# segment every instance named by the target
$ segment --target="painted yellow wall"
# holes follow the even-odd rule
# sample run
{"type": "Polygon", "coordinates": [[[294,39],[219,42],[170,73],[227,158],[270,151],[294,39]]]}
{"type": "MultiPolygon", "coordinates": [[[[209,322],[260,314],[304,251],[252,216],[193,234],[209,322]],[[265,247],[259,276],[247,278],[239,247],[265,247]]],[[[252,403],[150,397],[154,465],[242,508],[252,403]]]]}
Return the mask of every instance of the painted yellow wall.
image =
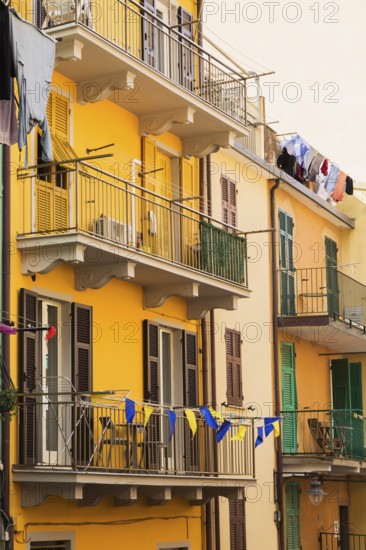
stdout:
{"type": "Polygon", "coordinates": [[[345,264],[344,273],[366,285],[366,248],[364,245],[366,226],[366,192],[356,191],[354,196],[345,196],[344,202],[337,204],[338,209],[350,217],[355,219],[356,226],[354,230],[342,233],[343,263],[345,264]]]}

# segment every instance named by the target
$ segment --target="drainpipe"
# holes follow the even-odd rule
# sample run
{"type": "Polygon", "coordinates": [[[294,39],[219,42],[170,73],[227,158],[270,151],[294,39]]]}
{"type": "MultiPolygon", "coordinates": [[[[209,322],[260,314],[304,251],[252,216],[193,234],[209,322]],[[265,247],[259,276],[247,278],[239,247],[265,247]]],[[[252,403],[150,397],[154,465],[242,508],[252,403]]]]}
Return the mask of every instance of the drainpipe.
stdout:
{"type": "MultiPolygon", "coordinates": [[[[2,181],[3,181],[2,196],[2,239],[0,244],[1,250],[3,268],[2,289],[2,309],[9,318],[10,306],[10,249],[11,251],[10,231],[10,146],[3,146],[2,181]]],[[[2,421],[2,428],[1,438],[2,448],[2,454],[1,459],[3,466],[3,493],[2,508],[11,524],[13,523],[10,517],[10,430],[9,421],[2,421]]],[[[10,346],[9,335],[2,335],[2,353],[4,364],[10,379],[10,346]]],[[[13,528],[8,526],[10,539],[8,548],[13,548],[13,528]]]]}
{"type": "MultiPolygon", "coordinates": [[[[276,232],[272,230],[271,235],[272,272],[272,301],[273,351],[274,373],[275,397],[275,416],[280,416],[281,411],[280,400],[280,369],[278,351],[278,294],[277,269],[276,232]]],[[[277,439],[277,446],[276,450],[277,460],[276,483],[276,490],[278,510],[279,517],[277,522],[278,532],[278,541],[280,550],[285,550],[284,527],[283,481],[282,448],[282,439],[281,435],[277,439]]],[[[270,205],[271,227],[276,228],[276,216],[275,193],[279,186],[280,180],[276,178],[275,183],[271,188],[270,193],[270,205]]]]}
{"type": "MultiPolygon", "coordinates": [[[[207,331],[207,326],[206,317],[201,320],[201,334],[202,356],[203,386],[203,401],[205,405],[210,401],[209,390],[208,352],[207,331]]],[[[205,506],[205,522],[206,544],[206,550],[212,549],[212,511],[211,500],[205,506]]],[[[199,185],[200,205],[199,209],[201,213],[204,213],[205,207],[204,194],[205,196],[205,188],[204,173],[205,163],[204,158],[199,158],[199,185]]],[[[204,220],[204,215],[200,217],[204,220]]]]}
{"type": "MultiPolygon", "coordinates": [[[[211,370],[212,405],[215,409],[217,406],[217,397],[216,374],[216,359],[215,340],[214,336],[215,332],[213,329],[215,326],[215,315],[214,310],[210,310],[210,348],[211,370]]],[[[212,218],[212,191],[211,168],[211,155],[207,155],[206,160],[207,199],[208,204],[207,211],[209,218],[212,218]]],[[[215,497],[214,501],[215,519],[214,517],[215,533],[215,546],[216,550],[220,550],[220,518],[219,497],[215,497]]],[[[217,445],[213,455],[214,471],[218,471],[218,462],[217,445]]]]}

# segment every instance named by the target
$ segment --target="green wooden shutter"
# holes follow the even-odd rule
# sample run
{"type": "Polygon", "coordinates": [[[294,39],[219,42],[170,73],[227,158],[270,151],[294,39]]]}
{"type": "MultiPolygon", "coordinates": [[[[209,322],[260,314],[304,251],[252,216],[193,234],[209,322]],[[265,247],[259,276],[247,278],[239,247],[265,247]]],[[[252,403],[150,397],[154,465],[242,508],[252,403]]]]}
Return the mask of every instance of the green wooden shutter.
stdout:
{"type": "Polygon", "coordinates": [[[350,363],[349,367],[350,389],[350,400],[352,413],[350,420],[351,429],[350,433],[351,437],[352,452],[352,456],[363,459],[365,455],[364,436],[364,420],[354,415],[363,415],[362,383],[362,366],[360,362],[356,363],[350,363]]]}
{"type": "Polygon", "coordinates": [[[300,518],[300,485],[297,483],[290,483],[286,485],[286,550],[301,550],[300,518]]]}
{"type": "Polygon", "coordinates": [[[279,234],[280,256],[280,271],[281,311],[281,315],[293,316],[296,314],[295,301],[295,285],[293,235],[293,228],[294,226],[293,219],[290,215],[279,209],[279,234]]]}
{"type": "Polygon", "coordinates": [[[338,359],[331,361],[332,381],[333,403],[333,409],[350,409],[350,391],[349,378],[348,359],[338,359]]]}
{"type": "Polygon", "coordinates": [[[327,298],[328,314],[331,316],[340,313],[339,294],[338,275],[337,271],[335,268],[338,264],[338,258],[337,254],[338,252],[337,243],[328,237],[325,237],[325,250],[326,270],[327,292],[327,298]]]}
{"type": "Polygon", "coordinates": [[[349,367],[350,373],[350,391],[351,393],[350,398],[351,410],[361,415],[363,410],[362,387],[362,367],[360,362],[355,363],[350,363],[349,367]]]}
{"type": "MultiPolygon", "coordinates": [[[[37,460],[37,447],[38,427],[39,419],[37,414],[36,397],[32,396],[32,392],[38,393],[41,388],[36,386],[39,379],[38,364],[39,333],[25,331],[20,333],[20,366],[19,371],[20,375],[19,384],[20,391],[27,394],[24,398],[24,407],[20,407],[20,427],[21,431],[20,446],[20,459],[22,464],[35,464],[37,460]]],[[[35,327],[39,325],[38,312],[38,295],[23,288],[20,291],[20,328],[35,327]]]]}
{"type": "Polygon", "coordinates": [[[297,413],[291,412],[297,410],[296,380],[295,369],[295,362],[294,345],[287,343],[281,343],[280,349],[281,359],[282,387],[282,408],[284,412],[283,429],[283,449],[285,453],[297,453],[297,413]],[[287,410],[289,414],[285,414],[287,410]]]}

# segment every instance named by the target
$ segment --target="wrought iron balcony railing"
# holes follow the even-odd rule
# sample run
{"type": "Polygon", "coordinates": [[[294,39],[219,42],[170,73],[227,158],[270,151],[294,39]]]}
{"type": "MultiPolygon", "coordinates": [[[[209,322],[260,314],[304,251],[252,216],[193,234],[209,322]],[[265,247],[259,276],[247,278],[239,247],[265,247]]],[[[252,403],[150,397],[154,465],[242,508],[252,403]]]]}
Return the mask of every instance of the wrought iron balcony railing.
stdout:
{"type": "Polygon", "coordinates": [[[22,201],[23,215],[19,233],[21,237],[60,235],[79,232],[132,251],[129,260],[141,253],[158,257],[166,262],[184,266],[202,273],[234,283],[246,288],[248,284],[247,269],[246,239],[243,232],[228,225],[224,227],[221,221],[206,218],[199,212],[180,203],[178,199],[168,198],[85,163],[75,160],[36,167],[22,172],[18,177],[22,187],[22,201]]]}
{"type": "Polygon", "coordinates": [[[283,453],[294,455],[325,456],[348,459],[365,460],[365,420],[361,411],[354,411],[347,409],[313,410],[304,409],[302,410],[286,410],[282,412],[283,418],[283,453]]]}
{"type": "MultiPolygon", "coordinates": [[[[212,55],[193,40],[193,30],[188,30],[194,25],[187,20],[181,25],[169,25],[160,17],[134,0],[99,0],[95,2],[88,0],[45,0],[37,2],[38,10],[36,18],[39,25],[45,30],[49,30],[53,33],[65,26],[78,25],[132,57],[139,60],[164,76],[172,82],[183,88],[242,124],[247,125],[247,103],[245,78],[232,66],[212,55]]],[[[26,19],[34,19],[33,8],[27,8],[26,0],[17,0],[14,5],[26,19]]]]}
{"type": "Polygon", "coordinates": [[[309,268],[288,270],[281,269],[278,273],[279,292],[280,300],[279,309],[280,315],[289,317],[298,316],[327,315],[332,318],[346,321],[352,326],[356,326],[365,332],[366,310],[366,286],[341,272],[334,267],[309,268]]]}
{"type": "Polygon", "coordinates": [[[332,532],[320,533],[319,537],[320,545],[320,550],[337,550],[341,549],[352,550],[366,550],[366,534],[358,534],[346,532],[340,531],[342,532],[332,532]]]}
{"type": "MultiPolygon", "coordinates": [[[[231,441],[230,435],[224,438],[220,443],[216,443],[214,430],[206,425],[201,417],[197,417],[197,432],[193,438],[185,413],[177,411],[177,418],[173,437],[169,441],[169,425],[168,416],[161,412],[153,412],[145,428],[143,411],[137,411],[132,425],[127,422],[123,407],[94,402],[92,397],[74,394],[48,394],[44,393],[23,395],[19,397],[18,411],[19,425],[19,464],[41,467],[51,467],[78,471],[140,473],[167,475],[242,476],[254,477],[253,420],[245,420],[247,431],[244,441],[231,441]],[[212,459],[217,452],[217,460],[212,459]]],[[[232,427],[233,434],[238,428],[232,427]]]]}

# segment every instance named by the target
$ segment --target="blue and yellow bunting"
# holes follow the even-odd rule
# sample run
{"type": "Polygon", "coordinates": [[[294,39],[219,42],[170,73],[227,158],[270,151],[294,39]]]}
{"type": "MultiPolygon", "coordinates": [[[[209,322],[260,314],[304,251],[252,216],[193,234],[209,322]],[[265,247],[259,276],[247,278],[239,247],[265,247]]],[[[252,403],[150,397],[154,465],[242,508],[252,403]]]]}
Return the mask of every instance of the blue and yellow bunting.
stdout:
{"type": "Polygon", "coordinates": [[[135,415],[135,402],[127,398],[125,400],[125,411],[126,419],[128,423],[132,423],[135,415]]]}

